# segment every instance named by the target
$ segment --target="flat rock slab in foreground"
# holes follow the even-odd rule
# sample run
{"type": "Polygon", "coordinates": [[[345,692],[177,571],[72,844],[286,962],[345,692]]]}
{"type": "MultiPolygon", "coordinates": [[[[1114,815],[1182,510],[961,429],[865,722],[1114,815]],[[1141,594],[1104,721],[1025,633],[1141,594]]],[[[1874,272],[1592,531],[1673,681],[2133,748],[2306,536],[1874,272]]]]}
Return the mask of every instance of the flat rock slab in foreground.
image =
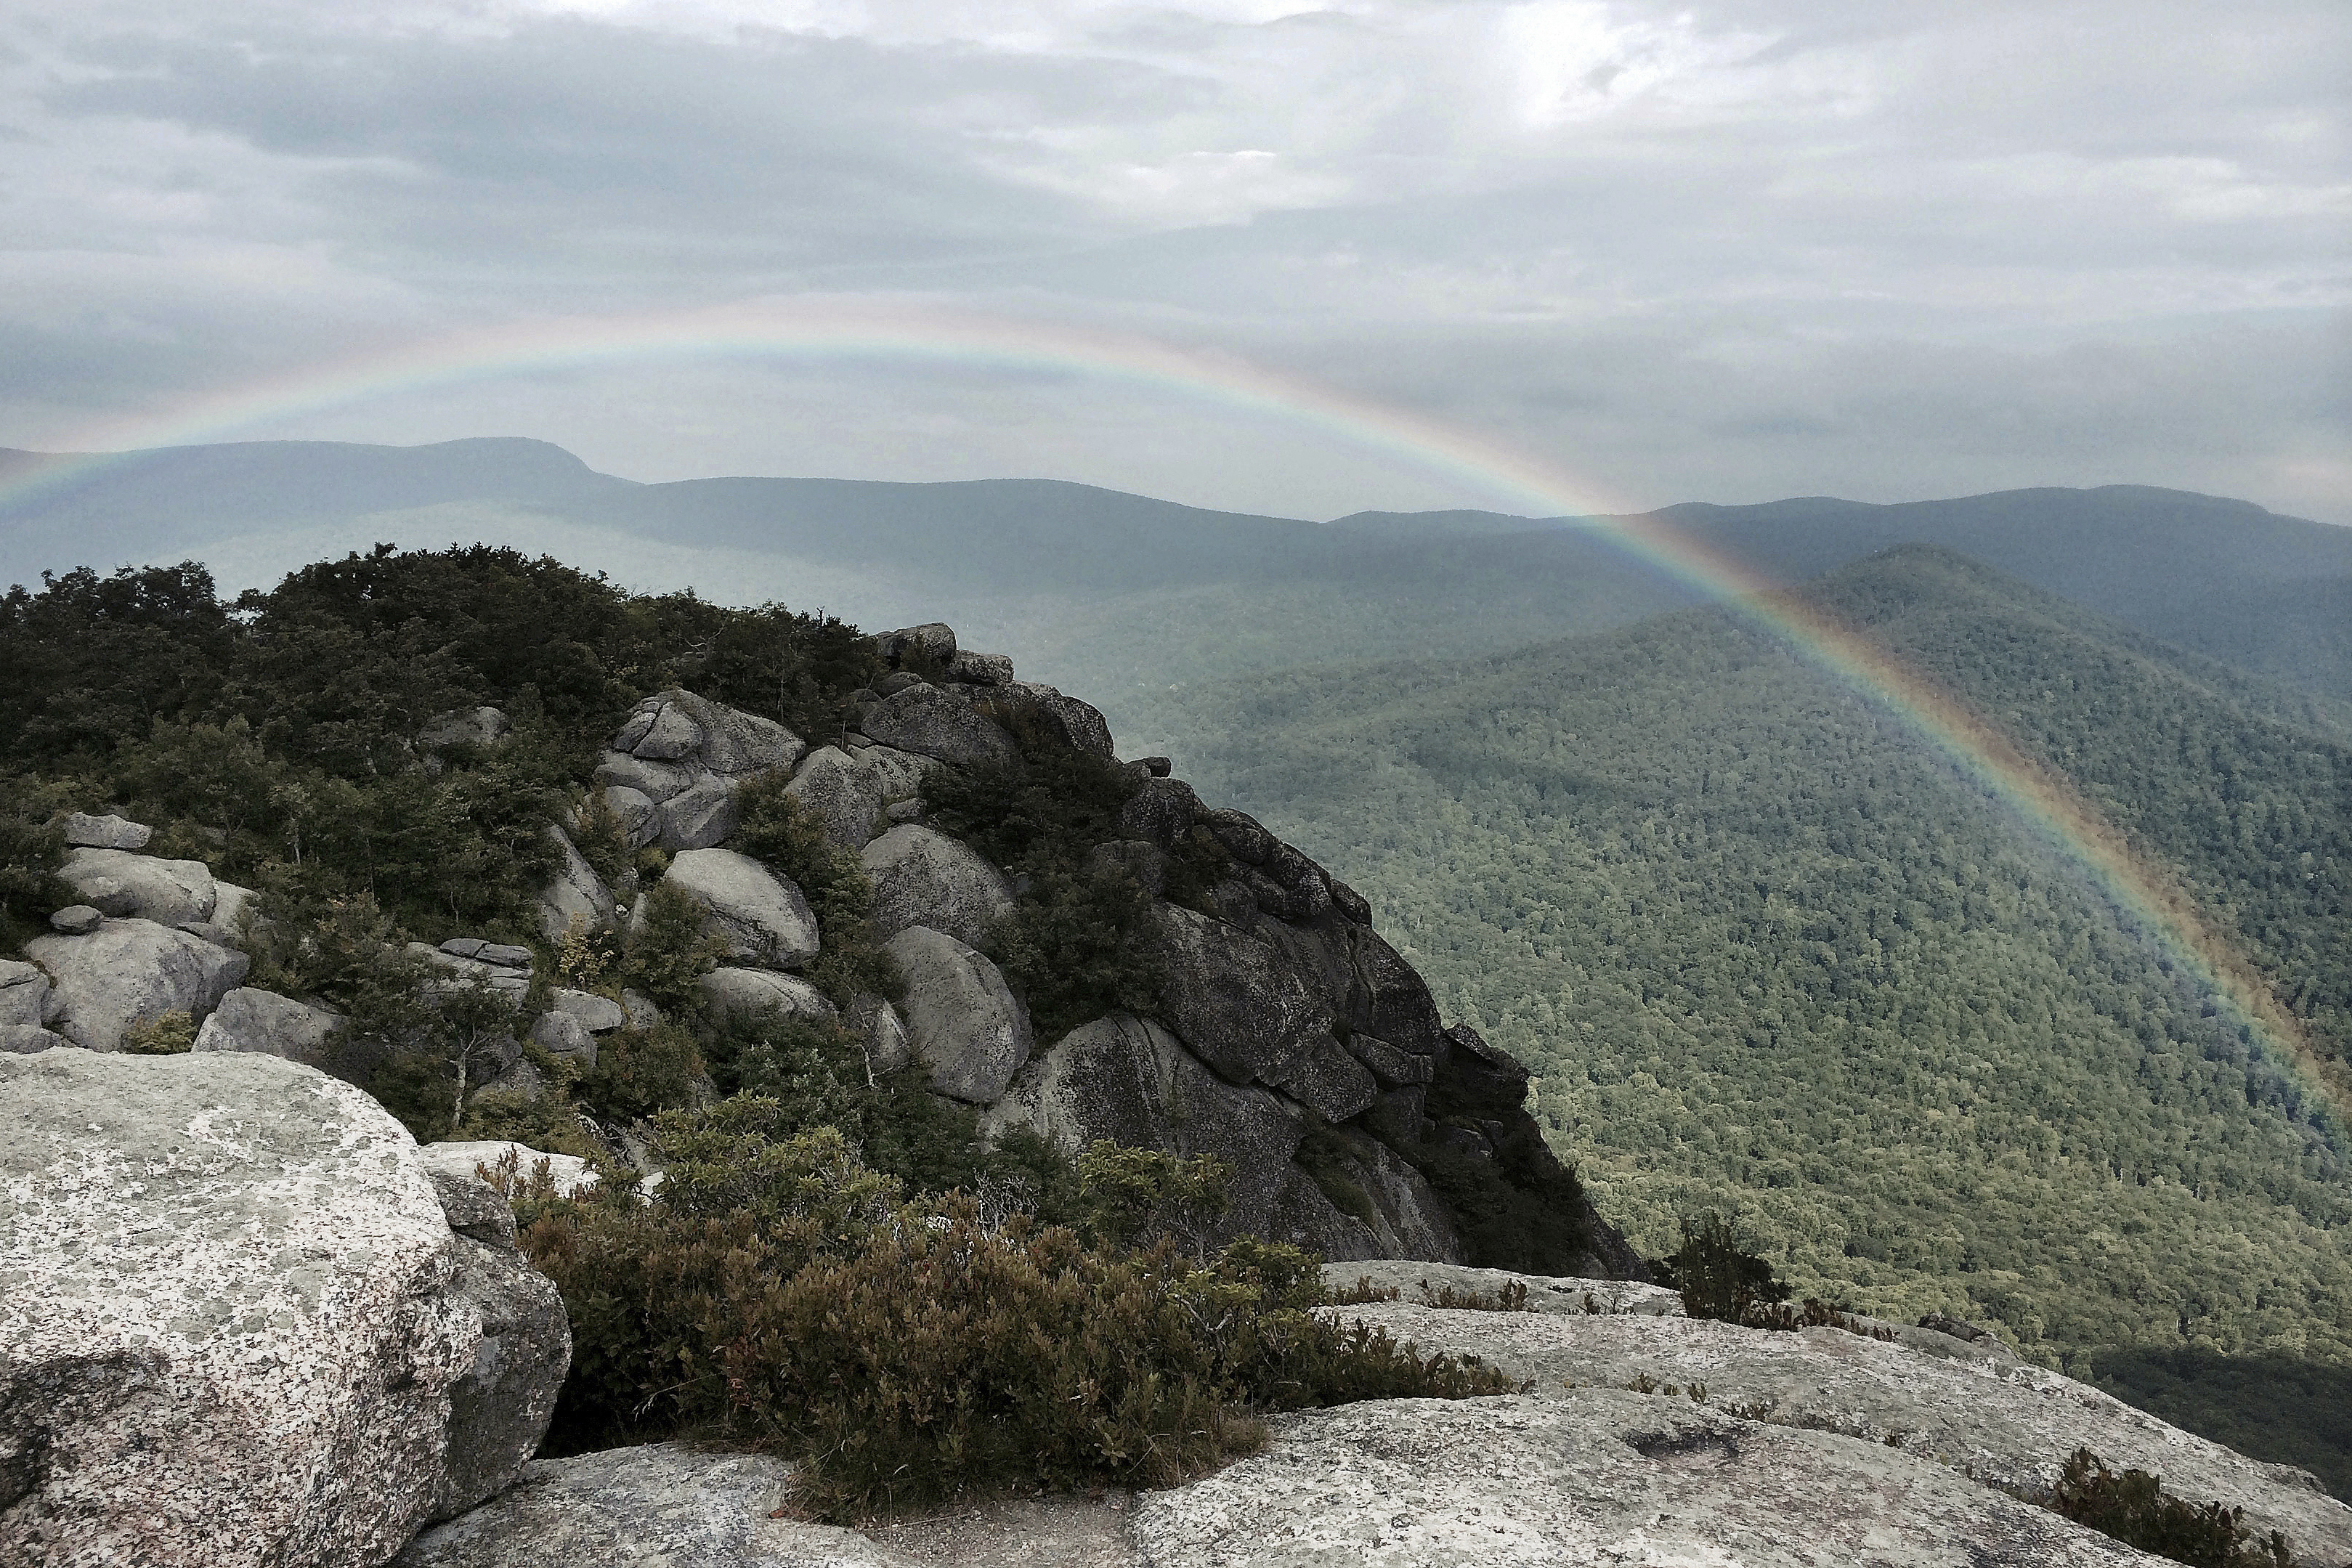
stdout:
{"type": "Polygon", "coordinates": [[[2160,1476],[2168,1490],[2197,1505],[2216,1500],[2244,1510],[2249,1527],[2283,1531],[2305,1568],[2338,1568],[2352,1562],[2352,1509],[2328,1497],[2304,1470],[2252,1460],[2129,1406],[2096,1389],[2039,1367],[1946,1359],[1825,1327],[1781,1333],[1681,1317],[1442,1310],[1400,1301],[1339,1308],[1343,1318],[1369,1322],[1426,1350],[1475,1354],[1517,1379],[1532,1383],[1537,1399],[1580,1400],[1591,1388],[1619,1389],[1645,1377],[1654,1385],[1703,1385],[1709,1407],[1759,1412],[1763,1420],[1848,1434],[1887,1453],[1890,1442],[1928,1462],[1941,1462],[1962,1483],[2042,1489],[2055,1481],[2061,1463],[2078,1447],[2088,1447],[2114,1469],[2137,1468],[2160,1476]]]}
{"type": "Polygon", "coordinates": [[[395,1561],[394,1568],[602,1568],[626,1563],[669,1568],[904,1568],[904,1562],[852,1531],[769,1517],[787,1496],[792,1469],[780,1460],[761,1455],[698,1452],[666,1443],[530,1463],[517,1486],[487,1505],[420,1535],[395,1561]]]}
{"type": "Polygon", "coordinates": [[[16,1568],[316,1568],[381,1563],[434,1513],[465,1508],[507,1484],[539,1442],[570,1344],[551,1287],[513,1254],[455,1235],[407,1132],[364,1093],[313,1070],[268,1055],[218,1052],[149,1058],[61,1049],[0,1061],[0,1560],[16,1568]]]}
{"type": "Polygon", "coordinates": [[[1266,1450],[1195,1484],[1142,1497],[1131,1534],[1145,1568],[1563,1568],[1596,1565],[1705,1568],[2158,1568],[2163,1563],[1924,1459],[1857,1439],[1743,1421],[1689,1402],[1592,1389],[1557,1400],[1381,1401],[1279,1418],[1266,1450]]]}

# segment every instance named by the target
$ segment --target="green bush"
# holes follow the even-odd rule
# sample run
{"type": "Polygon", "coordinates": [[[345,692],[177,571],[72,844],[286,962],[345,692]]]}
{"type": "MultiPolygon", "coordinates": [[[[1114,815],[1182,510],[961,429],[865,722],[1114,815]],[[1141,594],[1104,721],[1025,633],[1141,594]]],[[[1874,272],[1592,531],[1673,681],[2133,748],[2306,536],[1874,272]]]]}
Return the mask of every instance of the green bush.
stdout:
{"type": "Polygon", "coordinates": [[[155,1018],[134,1022],[124,1031],[120,1049],[127,1054],[164,1055],[185,1053],[192,1051],[198,1026],[186,1009],[177,1009],[161,1014],[155,1018]]]}
{"type": "Polygon", "coordinates": [[[780,772],[749,779],[735,791],[740,823],[731,841],[733,848],[765,862],[795,883],[809,901],[820,928],[822,949],[807,968],[807,977],[837,1006],[846,1008],[860,994],[895,999],[904,996],[904,978],[873,936],[870,921],[873,890],[859,855],[831,841],[822,822],[784,790],[789,780],[780,772]]]}
{"type": "Polygon", "coordinates": [[[1683,1245],[1674,1253],[1652,1264],[1653,1274],[1660,1283],[1678,1290],[1689,1317],[1745,1323],[1762,1315],[1767,1309],[1788,1301],[1791,1289],[1777,1278],[1769,1261],[1744,1249],[1730,1222],[1720,1213],[1710,1211],[1681,1220],[1683,1245]]]}
{"type": "Polygon", "coordinates": [[[56,875],[67,854],[61,826],[52,820],[71,807],[72,791],[68,786],[0,775],[0,951],[13,950],[19,943],[45,930],[47,915],[76,901],[72,889],[56,875]]]}
{"type": "Polygon", "coordinates": [[[1146,942],[1150,900],[1145,890],[1120,868],[1097,866],[1076,873],[1049,870],[1035,874],[1012,911],[989,934],[983,948],[1025,1002],[1038,1040],[1052,1040],[1113,1010],[1146,1015],[1158,1011],[1164,973],[1146,942]]]}
{"type": "Polygon", "coordinates": [[[645,1117],[660,1111],[685,1108],[703,1067],[693,1033],[682,1025],[664,1022],[647,1029],[624,1028],[598,1037],[595,1064],[580,1076],[580,1098],[599,1118],[625,1121],[645,1117]]]}
{"type": "Polygon", "coordinates": [[[2198,1568],[2293,1568],[2294,1560],[2285,1539],[2276,1531],[2259,1540],[2244,1527],[2242,1509],[2226,1509],[2217,1501],[2197,1506],[2162,1491],[2160,1478],[2133,1468],[2116,1473],[2087,1448],[2078,1448],[2063,1464],[2057,1486],[2040,1500],[2046,1508],[2134,1547],[2198,1568]]]}
{"type": "Polygon", "coordinates": [[[626,981],[667,1010],[689,1011],[698,1006],[694,986],[700,977],[716,967],[724,951],[717,940],[705,933],[703,907],[683,891],[668,883],[656,883],[644,896],[641,921],[635,918],[625,947],[623,972],[626,981]]]}
{"type": "Polygon", "coordinates": [[[793,1132],[776,1102],[743,1095],[697,1117],[668,1113],[657,1120],[668,1174],[649,1205],[614,1193],[584,1201],[557,1197],[544,1182],[520,1195],[526,1251],[564,1294],[575,1351],[550,1446],[554,1452],[681,1431],[796,1455],[804,1505],[829,1516],[938,1498],[971,1485],[1170,1482],[1256,1445],[1258,1411],[1403,1395],[1455,1396],[1504,1391],[1499,1374],[1414,1352],[1360,1325],[1346,1331],[1310,1310],[1321,1298],[1316,1260],[1295,1249],[1246,1240],[1197,1261],[1166,1240],[1141,1253],[1104,1247],[956,1194],[908,1206],[897,1183],[865,1167],[836,1130],[793,1132]]]}
{"type": "Polygon", "coordinates": [[[1117,1249],[1163,1241],[1178,1244],[1195,1255],[1205,1255],[1208,1228],[1228,1208],[1228,1168],[1210,1155],[1183,1158],[1165,1152],[1124,1146],[1105,1139],[1092,1142],[1076,1160],[1077,1207],[1086,1235],[1100,1246],[1117,1249]]]}

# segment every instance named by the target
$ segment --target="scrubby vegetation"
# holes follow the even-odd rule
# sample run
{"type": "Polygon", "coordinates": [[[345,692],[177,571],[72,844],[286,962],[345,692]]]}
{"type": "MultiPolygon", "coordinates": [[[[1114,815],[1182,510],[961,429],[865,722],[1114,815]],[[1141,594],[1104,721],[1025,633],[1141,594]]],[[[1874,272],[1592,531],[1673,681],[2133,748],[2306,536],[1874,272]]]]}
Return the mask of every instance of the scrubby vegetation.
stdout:
{"type": "Polygon", "coordinates": [[[1356,1398],[1496,1393],[1507,1385],[1494,1372],[1415,1353],[1362,1327],[1344,1330],[1311,1311],[1323,1301],[1316,1260],[1295,1249],[1243,1239],[1204,1258],[1181,1241],[1186,1218],[1213,1200],[1219,1172],[1146,1152],[1099,1147],[1080,1167],[1079,1228],[1049,1225],[998,1190],[909,1198],[902,1183],[866,1166],[837,1128],[795,1129],[798,1117],[774,1099],[745,1093],[701,1113],[666,1113],[656,1120],[667,1174],[650,1204],[616,1181],[593,1200],[558,1198],[544,1180],[517,1192],[526,1249],[564,1293],[575,1346],[551,1452],[681,1433],[777,1448],[800,1457],[803,1504],[834,1517],[1003,1484],[1169,1483],[1260,1442],[1259,1412],[1356,1398]]]}
{"type": "Polygon", "coordinates": [[[2163,1491],[2160,1478],[2132,1468],[2116,1473],[2088,1449],[2078,1449],[2064,1462],[2057,1486],[2037,1500],[2056,1512],[2132,1546],[2198,1568],[2293,1568],[2294,1559],[2284,1538],[2275,1531],[2259,1539],[2244,1527],[2242,1509],[2226,1509],[2217,1501],[2196,1506],[2163,1491]]]}

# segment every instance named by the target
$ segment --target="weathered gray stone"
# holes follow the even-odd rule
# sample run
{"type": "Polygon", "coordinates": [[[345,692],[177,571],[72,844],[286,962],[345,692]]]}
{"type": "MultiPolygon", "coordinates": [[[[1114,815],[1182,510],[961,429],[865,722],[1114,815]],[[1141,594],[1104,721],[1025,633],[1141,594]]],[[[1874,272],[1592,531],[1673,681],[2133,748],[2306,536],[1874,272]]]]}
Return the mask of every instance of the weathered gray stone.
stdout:
{"type": "Polygon", "coordinates": [[[1379,1090],[1373,1075],[1328,1034],[1317,1039],[1272,1083],[1328,1123],[1345,1122],[1372,1107],[1379,1090]]]}
{"type": "Polygon", "coordinates": [[[1165,1020],[1192,1051],[1231,1082],[1276,1081],[1292,1069],[1320,1040],[1329,1039],[1329,1019],[1308,994],[1282,953],[1269,944],[1187,908],[1162,903],[1153,912],[1151,946],[1165,973],[1161,1003],[1165,1020]]]}
{"type": "Polygon", "coordinates": [[[81,900],[110,917],[138,917],[172,926],[210,919],[219,899],[209,869],[201,862],[162,859],[119,850],[82,848],[72,851],[58,873],[59,879],[74,888],[81,900]]]}
{"type": "Polygon", "coordinates": [[[698,749],[702,740],[701,731],[689,714],[680,706],[666,704],[656,709],[652,721],[632,749],[635,756],[656,759],[675,759],[698,749]]]}
{"type": "Polygon", "coordinates": [[[621,1004],[630,1027],[642,1030],[654,1028],[663,1020],[658,1008],[648,997],[633,989],[624,988],[621,997],[621,1004]]]}
{"type": "Polygon", "coordinates": [[[663,849],[677,852],[717,847],[733,835],[740,822],[740,810],[733,784],[712,775],[660,805],[661,828],[656,841],[663,849]]]}
{"type": "Polygon", "coordinates": [[[683,852],[673,858],[663,883],[687,894],[705,910],[707,927],[722,942],[729,956],[752,960],[755,964],[788,967],[807,961],[819,950],[819,932],[813,912],[796,885],[748,856],[726,849],[709,848],[683,852]]]}
{"type": "Polygon", "coordinates": [[[2247,1459],[2060,1375],[1986,1354],[1973,1363],[1944,1358],[1827,1327],[1781,1333],[1673,1315],[1598,1315],[1445,1311],[1399,1301],[1336,1309],[1349,1321],[1364,1321],[1429,1350],[1476,1354],[1514,1378],[1533,1381],[1538,1399],[1569,1398],[1566,1385],[1621,1387],[1645,1376],[1658,1384],[1703,1384],[1712,1405],[1762,1411],[1765,1421],[1838,1431],[1883,1452],[1895,1449],[1951,1466],[1984,1486],[2038,1489],[2053,1483],[2063,1458],[2086,1446],[2111,1466],[2160,1474],[2168,1490],[2197,1504],[2213,1500],[2245,1509],[2249,1526],[2286,1533],[2301,1563],[2352,1563],[2352,1509],[2328,1497],[2301,1470],[2247,1459]]]}
{"type": "Polygon", "coordinates": [[[241,988],[229,991],[200,1028],[192,1049],[197,1051],[226,1051],[267,1054],[320,1069],[348,1080],[349,1075],[336,1071],[343,1053],[341,1037],[346,1021],[341,1015],[261,988],[241,988]]]}
{"type": "Polygon", "coordinates": [[[1337,1292],[1366,1282],[1376,1288],[1397,1290],[1404,1301],[1419,1301],[1424,1288],[1433,1294],[1448,1289],[1463,1295],[1499,1298],[1507,1286],[1516,1283],[1525,1289],[1528,1312],[1587,1315],[1684,1316],[1679,1292],[1664,1287],[1632,1281],[1529,1275],[1507,1270],[1402,1259],[1376,1259],[1327,1263],[1322,1272],[1325,1284],[1337,1292]]]}
{"type": "Polygon", "coordinates": [[[430,718],[418,735],[417,750],[429,756],[460,746],[487,747],[508,736],[512,727],[507,715],[498,707],[485,706],[451,710],[430,718]]]}
{"type": "Polygon", "coordinates": [[[604,788],[604,798],[606,805],[620,824],[629,848],[633,852],[652,843],[661,830],[661,819],[656,803],[635,788],[614,785],[604,788]]]}
{"type": "Polygon", "coordinates": [[[51,990],[47,976],[34,964],[10,959],[0,959],[0,1025],[43,1026],[49,1017],[51,990]]]}
{"type": "Polygon", "coordinates": [[[18,1023],[0,1024],[0,1053],[29,1054],[71,1044],[66,1038],[40,1026],[18,1023]]]}
{"type": "Polygon", "coordinates": [[[908,687],[877,703],[863,716],[863,731],[879,744],[957,766],[1016,761],[1019,752],[1011,737],[968,704],[929,685],[908,687]]]}
{"type": "Polygon", "coordinates": [[[690,765],[642,758],[619,750],[603,753],[593,775],[593,783],[602,786],[632,789],[657,805],[690,789],[701,775],[690,765]]]}
{"type": "Polygon", "coordinates": [[[143,850],[152,837],[152,828],[113,814],[93,815],[76,811],[68,815],[63,822],[63,835],[67,845],[133,852],[143,850]]]}
{"type": "Polygon", "coordinates": [[[89,904],[79,904],[67,906],[53,913],[48,919],[53,930],[68,936],[83,936],[97,930],[106,919],[103,912],[89,904]]]}
{"type": "Polygon", "coordinates": [[[482,1272],[486,1247],[454,1236],[406,1131],[362,1092],[309,1069],[266,1055],[106,1056],[56,1051],[0,1060],[0,1184],[15,1206],[0,1247],[0,1431],[11,1448],[11,1505],[0,1511],[0,1561],[61,1565],[137,1563],[145,1568],[302,1568],[380,1563],[427,1520],[451,1483],[451,1446],[474,1470],[469,1490],[505,1484],[539,1439],[569,1352],[552,1285],[527,1268],[482,1272]],[[453,1409],[468,1380],[503,1407],[453,1409]],[[503,1462],[482,1434],[503,1431],[503,1462]]]}
{"type": "Polygon", "coordinates": [[[913,1060],[913,1047],[904,1023],[894,1006],[880,997],[866,995],[855,998],[844,1019],[845,1025],[859,1035],[865,1050],[869,1075],[877,1077],[896,1071],[908,1065],[913,1060]]]}
{"type": "Polygon", "coordinates": [[[933,1086],[941,1094],[982,1105],[996,1100],[1031,1053],[1032,1037],[1028,1016],[992,963],[950,935],[918,925],[896,934],[886,946],[907,979],[906,1024],[915,1056],[930,1068],[933,1086]]]}
{"type": "Polygon", "coordinates": [[[572,932],[585,934],[611,928],[615,919],[615,901],[609,888],[561,827],[551,824],[547,831],[558,850],[560,860],[554,874],[539,894],[540,929],[550,944],[560,943],[572,932]]]}
{"type": "Polygon", "coordinates": [[[1182,781],[1166,778],[1147,779],[1121,809],[1118,824],[1122,836],[1149,841],[1164,851],[1171,851],[1190,832],[1203,809],[1195,792],[1182,781]]]}
{"type": "Polygon", "coordinates": [[[925,803],[918,798],[892,802],[885,808],[884,816],[887,823],[896,824],[920,821],[925,814],[925,803]]]}
{"type": "Polygon", "coordinates": [[[463,1260],[448,1295],[454,1308],[478,1323],[478,1343],[471,1363],[449,1387],[447,1433],[427,1519],[436,1522],[459,1515],[506,1490],[521,1474],[545,1437],[572,1350],[567,1315],[559,1293],[512,1246],[510,1213],[504,1243],[469,1237],[452,1239],[463,1260]]]}
{"type": "Polygon", "coordinates": [[[830,1019],[837,1010],[813,985],[797,977],[763,969],[721,967],[703,976],[697,981],[697,992],[703,1004],[716,1013],[755,1016],[773,1012],[787,1017],[830,1019]]]}
{"type": "Polygon", "coordinates": [[[853,751],[832,747],[818,748],[804,760],[784,792],[822,821],[828,837],[835,844],[854,851],[861,848],[874,836],[877,819],[919,791],[923,773],[934,764],[926,758],[886,746],[873,745],[853,751]]]}
{"type": "Polygon", "coordinates": [[[1307,1131],[1298,1109],[1265,1089],[1234,1087],[1210,1071],[1169,1030],[1150,1021],[1116,1013],[1075,1030],[1034,1057],[982,1115],[982,1129],[996,1134],[1024,1125],[1073,1155],[1097,1139],[1184,1155],[1213,1155],[1230,1168],[1228,1210],[1210,1229],[1216,1240],[1248,1233],[1313,1247],[1329,1256],[1370,1257],[1417,1250],[1436,1257],[1459,1257],[1460,1249],[1425,1186],[1401,1206],[1405,1222],[1369,1226],[1339,1212],[1292,1160],[1307,1131]]]}
{"type": "Polygon", "coordinates": [[[1922,1458],[1852,1438],[1741,1420],[1690,1400],[1588,1388],[1557,1399],[1375,1400],[1275,1418],[1266,1449],[1196,1483],[1140,1497],[1131,1536],[1145,1568],[1328,1568],[1342,1563],[1376,1568],[1534,1568],[1557,1564],[1648,1564],[1714,1568],[2161,1568],[2161,1562],[1922,1458]]]}
{"type": "Polygon", "coordinates": [[[860,858],[874,888],[873,924],[877,936],[885,938],[919,925],[949,934],[968,946],[979,946],[992,925],[1014,906],[1013,889],[1003,873],[964,843],[926,827],[910,824],[894,827],[864,847],[860,858]]]}
{"type": "Polygon", "coordinates": [[[604,1033],[627,1026],[630,1020],[623,1005],[604,996],[567,988],[554,987],[548,991],[549,1008],[574,1018],[590,1033],[604,1033]]]}
{"type": "Polygon", "coordinates": [[[792,1468],[766,1455],[703,1452],[681,1445],[667,1444],[595,1452],[528,1465],[519,1484],[491,1502],[422,1534],[394,1561],[394,1568],[603,1568],[627,1563],[655,1568],[904,1568],[904,1563],[856,1531],[783,1519],[791,1496],[792,1468]]]}
{"type": "Polygon", "coordinates": [[[947,661],[946,673],[950,680],[979,686],[996,686],[1012,684],[1014,674],[1013,663],[1008,656],[960,649],[947,661]]]}
{"type": "Polygon", "coordinates": [[[456,949],[466,948],[478,954],[491,947],[478,939],[458,938],[436,947],[419,942],[407,944],[405,951],[432,967],[441,976],[428,988],[447,985],[486,987],[519,1004],[527,995],[530,981],[530,955],[526,949],[505,949],[521,953],[524,962],[520,966],[492,962],[456,949]]]}
{"type": "Polygon", "coordinates": [[[876,640],[884,660],[896,670],[910,654],[941,665],[950,664],[959,651],[957,637],[951,626],[942,622],[932,622],[894,630],[881,634],[876,640]]]}
{"type": "Polygon", "coordinates": [[[530,1041],[554,1056],[572,1062],[583,1071],[593,1070],[596,1066],[598,1050],[596,1040],[577,1018],[562,1011],[548,1011],[534,1020],[530,1031],[530,1041]]]}
{"type": "Polygon", "coordinates": [[[710,701],[681,688],[670,688],[638,705],[614,740],[612,750],[650,761],[684,763],[699,771],[732,779],[793,766],[807,750],[803,742],[784,726],[710,701]]]}
{"type": "Polygon", "coordinates": [[[1100,711],[1081,700],[1066,695],[1052,686],[1030,682],[1011,681],[982,688],[981,709],[1001,718],[1013,714],[1024,714],[1043,722],[1052,735],[1078,750],[1108,759],[1115,756],[1111,733],[1100,711]]]}
{"type": "Polygon", "coordinates": [[[214,883],[217,900],[210,923],[234,933],[242,930],[250,914],[257,918],[257,894],[252,890],[215,878],[214,883]]]}
{"type": "Polygon", "coordinates": [[[1347,1050],[1384,1086],[1394,1087],[1425,1085],[1433,1080],[1433,1063],[1430,1058],[1405,1052],[1385,1041],[1366,1034],[1356,1033],[1346,1041],[1347,1050]]]}
{"type": "Polygon", "coordinates": [[[479,1176],[427,1166],[426,1172],[449,1226],[458,1235],[510,1251],[518,1249],[518,1227],[509,1201],[479,1176]]]}
{"type": "Polygon", "coordinates": [[[77,1045],[97,1051],[116,1051],[129,1026],[180,1010],[201,1021],[244,977],[250,964],[247,956],[146,919],[109,920],[89,936],[43,936],[26,945],[26,955],[48,972],[55,990],[50,1026],[77,1045]]]}

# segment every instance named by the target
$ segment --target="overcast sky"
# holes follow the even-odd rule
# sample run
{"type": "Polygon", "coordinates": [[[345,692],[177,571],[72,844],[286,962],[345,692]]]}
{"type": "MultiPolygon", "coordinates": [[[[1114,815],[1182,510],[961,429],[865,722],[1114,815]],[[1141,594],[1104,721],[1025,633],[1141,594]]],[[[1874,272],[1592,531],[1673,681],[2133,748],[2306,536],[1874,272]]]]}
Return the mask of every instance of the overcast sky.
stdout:
{"type": "MultiPolygon", "coordinates": [[[[1224,0],[1149,6],[1069,0],[583,0],[286,4],[265,0],[22,0],[0,9],[0,444],[48,449],[190,432],[181,414],[223,393],[417,343],[553,318],[586,319],[833,300],[1148,338],[1448,423],[1582,476],[1596,505],[1749,501],[1814,493],[1889,501],[2031,485],[2176,485],[2352,523],[2352,7],[2342,1],[1736,0],[1701,5],[1224,0]]],[[[1027,475],[1073,478],[1219,507],[1305,515],[1504,500],[1470,479],[1271,413],[1083,373],[906,361],[651,354],[285,411],[205,438],[310,435],[406,443],[474,434],[539,435],[633,478],[738,473],[925,478],[1027,475]]]]}

